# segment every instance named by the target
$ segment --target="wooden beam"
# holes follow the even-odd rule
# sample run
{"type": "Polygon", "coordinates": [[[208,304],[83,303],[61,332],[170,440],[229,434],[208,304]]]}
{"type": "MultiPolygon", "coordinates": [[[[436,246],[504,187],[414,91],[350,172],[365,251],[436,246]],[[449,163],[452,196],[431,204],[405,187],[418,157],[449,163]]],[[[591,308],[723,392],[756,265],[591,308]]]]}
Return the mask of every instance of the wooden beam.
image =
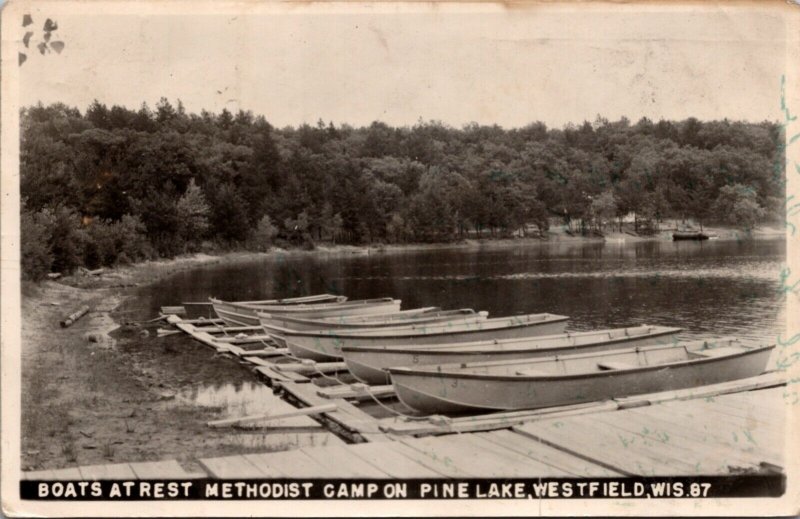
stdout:
{"type": "Polygon", "coordinates": [[[384,398],[394,396],[395,392],[392,385],[370,386],[363,384],[353,384],[345,386],[338,386],[317,389],[317,394],[323,398],[332,399],[336,398],[362,400],[370,400],[373,398],[384,398]]]}
{"type": "Polygon", "coordinates": [[[270,420],[274,420],[300,416],[306,416],[310,415],[336,411],[339,406],[334,403],[324,405],[302,408],[292,411],[276,414],[272,414],[266,413],[235,418],[212,421],[206,424],[210,427],[222,427],[245,424],[270,420]]]}
{"type": "Polygon", "coordinates": [[[186,315],[187,313],[186,309],[182,306],[162,306],[160,309],[160,313],[166,315],[186,315]]]}
{"type": "Polygon", "coordinates": [[[344,371],[347,369],[345,362],[312,362],[308,363],[294,363],[276,364],[274,368],[282,372],[293,372],[305,375],[311,375],[319,373],[326,373],[344,371]]]}

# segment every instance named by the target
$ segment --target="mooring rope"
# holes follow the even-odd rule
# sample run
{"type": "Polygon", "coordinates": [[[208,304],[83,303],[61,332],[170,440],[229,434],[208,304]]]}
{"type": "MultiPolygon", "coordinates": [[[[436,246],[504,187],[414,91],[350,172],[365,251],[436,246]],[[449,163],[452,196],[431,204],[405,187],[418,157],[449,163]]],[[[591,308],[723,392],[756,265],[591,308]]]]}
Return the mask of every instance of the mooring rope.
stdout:
{"type": "MultiPolygon", "coordinates": [[[[427,416],[423,417],[409,415],[396,410],[382,403],[374,394],[370,392],[368,387],[364,387],[364,391],[374,402],[387,411],[395,415],[404,417],[410,420],[427,420],[427,416]]],[[[327,379],[336,381],[344,385],[353,386],[345,382],[338,378],[338,376],[332,377],[326,374],[319,369],[315,363],[313,366],[316,371],[322,376],[327,379]]]]}

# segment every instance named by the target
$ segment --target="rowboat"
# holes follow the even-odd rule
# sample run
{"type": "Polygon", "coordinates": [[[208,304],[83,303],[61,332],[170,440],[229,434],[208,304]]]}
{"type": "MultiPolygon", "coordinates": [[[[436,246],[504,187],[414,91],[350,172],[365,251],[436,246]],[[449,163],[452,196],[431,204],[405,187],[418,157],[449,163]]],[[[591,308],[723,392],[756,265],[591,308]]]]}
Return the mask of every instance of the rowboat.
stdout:
{"type": "Polygon", "coordinates": [[[704,232],[698,231],[675,231],[672,236],[673,240],[705,240],[709,239],[709,235],[705,234],[704,232]]]}
{"type": "Polygon", "coordinates": [[[266,332],[277,342],[284,345],[297,357],[324,360],[340,359],[342,355],[341,348],[345,346],[407,345],[422,344],[444,344],[478,340],[510,339],[563,333],[569,317],[544,313],[488,319],[472,323],[439,323],[367,329],[363,330],[350,330],[339,332],[335,330],[300,332],[279,327],[263,326],[266,332]]]}
{"type": "Polygon", "coordinates": [[[518,339],[482,341],[475,342],[437,345],[425,344],[409,346],[342,346],[342,355],[350,372],[359,380],[372,384],[388,384],[390,380],[387,368],[394,367],[509,360],[600,351],[628,347],[676,343],[675,335],[681,332],[680,328],[642,325],[643,326],[561,334],[518,339]]]}
{"type": "Polygon", "coordinates": [[[272,314],[258,313],[259,318],[262,325],[285,328],[297,331],[338,330],[354,330],[376,328],[395,327],[406,324],[420,325],[429,323],[446,322],[474,322],[486,320],[488,312],[476,312],[471,309],[464,309],[443,311],[435,307],[429,307],[426,311],[398,316],[398,314],[379,314],[385,318],[359,322],[346,322],[344,318],[312,319],[297,318],[279,314],[272,314]]]}
{"type": "Polygon", "coordinates": [[[216,314],[229,326],[258,326],[259,324],[256,312],[260,307],[279,305],[286,307],[313,304],[340,304],[347,301],[347,297],[328,294],[291,298],[264,300],[242,301],[232,302],[209,298],[216,314]]]}
{"type": "Polygon", "coordinates": [[[341,315],[356,315],[372,313],[382,313],[400,310],[400,301],[389,298],[349,301],[344,298],[332,302],[309,304],[305,303],[283,304],[259,304],[228,302],[209,298],[216,313],[227,324],[233,326],[259,326],[257,312],[289,314],[311,318],[336,316],[341,315]]]}
{"type": "Polygon", "coordinates": [[[774,346],[747,347],[733,337],[713,341],[697,341],[672,345],[661,345],[533,359],[455,364],[421,367],[389,367],[394,389],[402,402],[413,409],[426,413],[456,413],[528,409],[575,404],[640,394],[673,390],[718,383],[760,375],[765,369],[774,346]]]}
{"type": "Polygon", "coordinates": [[[343,302],[347,300],[346,296],[330,294],[318,294],[316,295],[288,298],[261,300],[238,301],[234,302],[238,304],[255,305],[285,305],[308,304],[343,302]]]}

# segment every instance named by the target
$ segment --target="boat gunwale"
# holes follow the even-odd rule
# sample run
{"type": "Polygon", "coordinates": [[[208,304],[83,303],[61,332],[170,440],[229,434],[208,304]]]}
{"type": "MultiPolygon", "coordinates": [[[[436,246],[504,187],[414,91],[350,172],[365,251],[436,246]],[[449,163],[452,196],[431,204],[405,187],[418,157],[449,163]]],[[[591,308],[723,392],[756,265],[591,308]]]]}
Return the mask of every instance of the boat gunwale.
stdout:
{"type": "MultiPolygon", "coordinates": [[[[379,346],[365,346],[351,345],[341,346],[342,352],[361,353],[382,353],[387,352],[392,353],[425,354],[434,352],[438,354],[447,355],[479,354],[482,350],[477,349],[458,349],[454,344],[434,344],[409,346],[405,345],[389,345],[379,346]]],[[[490,351],[492,346],[505,343],[501,342],[491,343],[484,341],[476,341],[462,344],[474,344],[476,348],[483,342],[486,342],[486,350],[493,354],[500,352],[518,353],[527,351],[536,352],[591,346],[601,344],[612,344],[644,338],[656,338],[668,335],[672,335],[682,332],[683,328],[659,327],[665,330],[636,336],[629,336],[602,341],[592,342],[584,344],[561,346],[553,346],[546,348],[526,348],[490,351]]],[[[503,339],[499,341],[516,341],[520,342],[540,340],[547,337],[568,336],[574,336],[578,334],[564,334],[546,336],[537,336],[518,339],[503,339]]],[[[589,334],[596,332],[578,332],[589,334]]]]}
{"type": "MultiPolygon", "coordinates": [[[[269,335],[270,329],[279,330],[272,333],[286,337],[295,337],[299,336],[323,338],[332,338],[359,339],[363,338],[376,339],[389,339],[401,337],[406,338],[411,338],[431,336],[440,336],[489,331],[513,329],[531,326],[557,323],[569,320],[569,316],[565,316],[549,314],[528,314],[531,315],[548,315],[554,317],[551,319],[544,318],[542,321],[519,323],[493,328],[486,328],[456,331],[447,331],[430,333],[408,334],[369,335],[332,333],[328,333],[336,330],[310,331],[297,331],[269,325],[262,324],[269,335]]],[[[439,324],[435,323],[428,326],[449,326],[446,324],[439,324]]],[[[478,324],[485,324],[488,320],[478,322],[478,324]]]]}
{"type": "Polygon", "coordinates": [[[238,306],[258,311],[261,310],[265,313],[280,313],[287,310],[297,311],[298,310],[325,310],[331,308],[345,308],[367,306],[373,305],[394,304],[401,301],[390,297],[358,300],[351,300],[345,299],[341,301],[326,303],[302,303],[281,305],[280,303],[258,304],[250,304],[221,300],[209,297],[209,301],[213,304],[225,304],[234,306],[238,306]],[[267,311],[272,309],[272,312],[267,311]]]}
{"type": "MultiPolygon", "coordinates": [[[[442,365],[431,365],[431,368],[425,369],[402,367],[393,367],[383,369],[391,375],[397,373],[403,375],[428,376],[434,375],[438,378],[446,378],[473,379],[491,381],[516,381],[520,382],[533,381],[540,381],[563,380],[609,376],[622,373],[627,374],[661,370],[678,366],[706,364],[719,361],[724,361],[747,355],[753,355],[776,348],[776,344],[752,347],[744,346],[739,346],[743,351],[724,356],[690,359],[649,366],[640,366],[628,369],[618,369],[570,374],[552,375],[500,375],[473,373],[461,373],[454,371],[436,371],[435,367],[442,367],[442,365]]],[[[607,354],[621,351],[623,350],[610,350],[602,353],[607,354]]],[[[545,357],[535,361],[545,361],[553,359],[545,357]]],[[[635,350],[640,348],[632,348],[629,350],[635,350]]],[[[596,354],[582,354],[588,356],[596,354]]]]}
{"type": "MultiPolygon", "coordinates": [[[[385,315],[396,315],[392,313],[382,314],[369,314],[362,316],[337,316],[318,319],[287,316],[265,312],[256,312],[256,316],[263,319],[273,319],[305,324],[338,325],[344,324],[369,327],[374,321],[356,322],[343,322],[337,321],[343,317],[373,317],[385,315]]],[[[391,321],[394,326],[403,326],[403,321],[412,321],[415,319],[430,319],[439,317],[462,316],[464,319],[481,316],[480,312],[466,312],[472,309],[445,310],[427,310],[439,307],[421,307],[418,313],[413,313],[403,314],[403,318],[395,320],[387,319],[387,323],[391,321]]],[[[381,323],[380,319],[376,319],[374,323],[381,323]]],[[[404,312],[410,312],[409,309],[404,312]]]]}

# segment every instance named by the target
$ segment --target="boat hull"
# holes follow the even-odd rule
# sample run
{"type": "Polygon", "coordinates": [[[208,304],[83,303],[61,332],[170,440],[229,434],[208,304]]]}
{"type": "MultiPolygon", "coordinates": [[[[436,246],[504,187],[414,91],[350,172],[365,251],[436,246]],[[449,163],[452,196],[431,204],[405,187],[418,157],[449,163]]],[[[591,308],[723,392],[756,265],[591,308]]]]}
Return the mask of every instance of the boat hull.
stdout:
{"type": "Polygon", "coordinates": [[[402,314],[396,318],[389,317],[398,314],[375,314],[387,316],[386,320],[372,320],[368,322],[356,322],[338,321],[334,319],[322,320],[302,319],[285,316],[278,314],[260,314],[260,323],[267,326],[278,327],[299,331],[340,330],[352,330],[395,327],[405,324],[419,324],[449,322],[461,322],[466,323],[486,320],[487,313],[467,312],[437,311],[432,309],[414,314],[402,314]]]}
{"type": "Polygon", "coordinates": [[[393,385],[398,397],[405,405],[424,413],[458,414],[462,413],[530,409],[575,404],[641,394],[689,388],[756,376],[765,370],[772,348],[762,348],[735,356],[711,358],[679,365],[604,372],[586,376],[510,377],[470,374],[423,372],[401,369],[390,369],[393,385]]]}
{"type": "Polygon", "coordinates": [[[444,348],[428,345],[405,348],[397,347],[368,348],[346,347],[342,350],[343,357],[348,369],[358,380],[371,384],[389,384],[391,379],[386,369],[392,367],[409,367],[442,364],[509,360],[602,351],[623,347],[633,347],[672,343],[681,330],[677,328],[665,328],[664,331],[633,336],[625,336],[614,338],[609,334],[598,338],[592,342],[557,345],[565,342],[566,335],[535,337],[524,341],[524,347],[508,347],[504,349],[494,341],[487,342],[484,347],[476,348],[473,343],[469,343],[469,348],[460,349],[444,348]]]}
{"type": "Polygon", "coordinates": [[[266,313],[277,316],[283,316],[300,317],[304,319],[318,319],[336,317],[384,314],[397,312],[400,310],[401,300],[389,300],[389,301],[365,304],[359,304],[351,305],[349,302],[324,308],[307,308],[297,307],[281,309],[282,308],[259,308],[257,312],[266,313]]]}
{"type": "Polygon", "coordinates": [[[467,325],[464,330],[440,333],[394,334],[390,331],[385,335],[373,336],[367,335],[307,334],[273,334],[268,327],[264,329],[279,342],[283,344],[297,357],[323,361],[327,360],[342,359],[342,346],[412,345],[421,343],[430,344],[446,344],[470,341],[495,340],[533,337],[543,335],[554,335],[564,333],[566,325],[566,318],[558,320],[530,323],[506,328],[476,329],[480,322],[467,325]]]}

